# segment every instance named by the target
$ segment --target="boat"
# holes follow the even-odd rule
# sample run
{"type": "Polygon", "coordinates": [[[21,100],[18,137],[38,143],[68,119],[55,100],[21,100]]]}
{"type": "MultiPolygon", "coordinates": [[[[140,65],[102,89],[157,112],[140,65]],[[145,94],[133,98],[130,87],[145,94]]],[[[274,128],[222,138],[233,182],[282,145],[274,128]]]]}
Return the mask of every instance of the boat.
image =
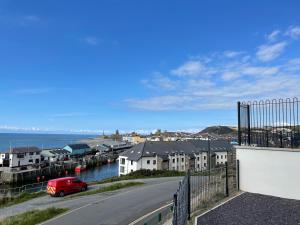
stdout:
{"type": "Polygon", "coordinates": [[[86,165],[79,165],[75,167],[75,172],[78,173],[82,172],[86,170],[86,165]]]}

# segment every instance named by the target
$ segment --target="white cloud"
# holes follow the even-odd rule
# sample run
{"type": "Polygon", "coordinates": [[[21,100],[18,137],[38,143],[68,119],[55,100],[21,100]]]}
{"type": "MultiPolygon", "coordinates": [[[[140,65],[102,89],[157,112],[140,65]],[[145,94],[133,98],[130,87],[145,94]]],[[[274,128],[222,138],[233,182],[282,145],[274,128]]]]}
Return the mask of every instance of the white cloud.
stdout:
{"type": "Polygon", "coordinates": [[[178,76],[196,76],[201,74],[204,70],[204,65],[199,61],[192,60],[185,63],[176,69],[172,70],[171,73],[178,76]]]}
{"type": "Polygon", "coordinates": [[[300,83],[300,58],[291,58],[280,57],[285,48],[287,44],[291,45],[298,42],[292,42],[287,39],[280,42],[273,42],[283,37],[278,29],[267,36],[268,42],[258,47],[258,50],[253,53],[242,51],[234,51],[216,52],[212,54],[190,57],[186,62],[172,70],[171,69],[169,74],[165,74],[159,80],[156,76],[144,80],[146,85],[150,85],[155,90],[164,88],[164,92],[160,93],[154,92],[150,97],[138,98],[132,98],[125,100],[129,106],[140,110],[161,111],[221,109],[232,109],[236,107],[236,102],[242,100],[283,98],[296,96],[300,96],[300,90],[296,84],[300,83]],[[281,60],[273,60],[279,57],[281,60]]]}
{"type": "Polygon", "coordinates": [[[244,73],[242,74],[253,75],[258,75],[262,76],[267,75],[271,75],[276,74],[279,70],[279,68],[277,67],[257,67],[251,66],[249,67],[245,67],[242,72],[244,73]]]}
{"type": "Polygon", "coordinates": [[[285,35],[286,35],[294,39],[296,39],[300,38],[300,26],[290,26],[285,33],[285,35]]]}
{"type": "Polygon", "coordinates": [[[226,81],[231,80],[237,78],[241,75],[237,72],[227,71],[229,72],[224,72],[222,76],[223,81],[224,80],[228,80],[226,81]]]}
{"type": "Polygon", "coordinates": [[[281,30],[275,30],[266,36],[267,40],[272,41],[273,41],[277,40],[277,38],[281,32],[279,31],[281,30]]]}
{"type": "Polygon", "coordinates": [[[67,113],[59,113],[50,115],[50,117],[54,118],[58,118],[73,117],[83,117],[92,116],[96,114],[94,113],[89,113],[73,112],[69,112],[67,113]]]}
{"type": "Polygon", "coordinates": [[[237,51],[226,51],[225,50],[224,55],[229,58],[233,58],[241,55],[242,53],[243,55],[243,52],[237,51]]]}
{"type": "Polygon", "coordinates": [[[156,89],[158,88],[164,90],[171,90],[175,89],[178,85],[178,82],[167,77],[162,75],[161,73],[157,72],[156,72],[152,75],[155,76],[151,79],[144,79],[141,81],[142,83],[143,84],[149,88],[153,88],[156,89]]]}
{"type": "Polygon", "coordinates": [[[257,57],[260,61],[265,62],[273,60],[280,56],[286,46],[287,43],[285,42],[280,42],[275,44],[269,45],[263,45],[259,46],[258,50],[256,54],[257,57]]]}
{"type": "Polygon", "coordinates": [[[101,41],[99,38],[92,36],[86,36],[88,37],[84,37],[83,40],[86,44],[94,46],[98,45],[101,41]]]}

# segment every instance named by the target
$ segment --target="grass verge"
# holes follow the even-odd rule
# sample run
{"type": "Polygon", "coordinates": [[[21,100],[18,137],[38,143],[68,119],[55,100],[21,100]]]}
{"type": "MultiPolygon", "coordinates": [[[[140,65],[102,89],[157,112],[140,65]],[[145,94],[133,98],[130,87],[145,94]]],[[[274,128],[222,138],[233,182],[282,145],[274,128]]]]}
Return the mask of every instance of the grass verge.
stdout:
{"type": "Polygon", "coordinates": [[[34,225],[43,222],[52,218],[58,215],[67,211],[69,209],[61,208],[47,208],[49,209],[41,210],[34,210],[12,216],[0,221],[0,225],[34,225]]]}
{"type": "Polygon", "coordinates": [[[164,177],[170,177],[181,176],[185,176],[186,173],[184,172],[175,171],[163,170],[147,170],[143,169],[143,170],[134,171],[127,175],[123,175],[119,177],[117,176],[105,179],[101,181],[97,181],[89,182],[90,185],[97,184],[108,183],[118,181],[128,180],[135,179],[155,178],[164,177]]]}
{"type": "Polygon", "coordinates": [[[98,189],[82,192],[75,194],[70,195],[66,198],[71,198],[81,196],[91,195],[100,193],[112,191],[129,187],[135,186],[139,186],[145,184],[141,182],[128,182],[126,183],[119,183],[110,185],[106,187],[103,187],[98,189]]]}
{"type": "Polygon", "coordinates": [[[43,191],[42,192],[28,193],[23,193],[18,196],[14,197],[10,197],[2,198],[0,201],[0,208],[7,207],[12,205],[21,203],[35,198],[47,195],[47,193],[43,191]]]}

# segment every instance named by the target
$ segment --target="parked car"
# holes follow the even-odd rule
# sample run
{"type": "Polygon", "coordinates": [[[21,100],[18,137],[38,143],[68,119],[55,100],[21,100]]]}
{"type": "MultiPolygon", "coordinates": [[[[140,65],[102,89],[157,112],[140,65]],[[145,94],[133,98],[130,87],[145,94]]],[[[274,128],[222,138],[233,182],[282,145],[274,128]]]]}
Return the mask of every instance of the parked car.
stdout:
{"type": "Polygon", "coordinates": [[[63,177],[65,178],[61,178],[50,180],[48,182],[47,189],[47,193],[51,195],[52,196],[57,196],[62,197],[66,195],[66,194],[70,194],[73,193],[87,190],[87,183],[84,182],[75,177],[63,177]]]}

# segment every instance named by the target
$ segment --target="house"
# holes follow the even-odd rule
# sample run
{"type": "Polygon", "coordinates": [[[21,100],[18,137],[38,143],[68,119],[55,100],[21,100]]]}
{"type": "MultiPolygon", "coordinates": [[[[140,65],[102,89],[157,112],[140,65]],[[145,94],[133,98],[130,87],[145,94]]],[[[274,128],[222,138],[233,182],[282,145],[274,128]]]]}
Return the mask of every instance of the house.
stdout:
{"type": "Polygon", "coordinates": [[[46,149],[41,152],[41,156],[46,160],[50,162],[55,162],[60,161],[65,159],[70,158],[71,153],[68,151],[64,149],[46,149]]]}
{"type": "Polygon", "coordinates": [[[8,167],[9,165],[9,154],[7,153],[1,153],[0,156],[0,167],[8,167]]]}
{"type": "Polygon", "coordinates": [[[126,142],[132,143],[133,144],[137,144],[142,143],[146,141],[146,138],[142,137],[138,135],[128,135],[130,136],[126,136],[122,137],[122,140],[126,142]]]}
{"type": "Polygon", "coordinates": [[[218,165],[224,164],[227,160],[227,152],[232,150],[232,145],[226,141],[220,140],[209,141],[199,140],[193,140],[191,141],[174,141],[166,142],[162,141],[152,142],[147,142],[136,145],[135,146],[119,155],[119,175],[124,175],[134,171],[142,169],[157,170],[168,170],[185,171],[190,170],[199,171],[206,170],[209,166],[213,168],[218,165]],[[210,160],[208,159],[210,154],[210,160]]]}
{"type": "Polygon", "coordinates": [[[35,164],[39,164],[41,161],[41,157],[40,153],[41,151],[39,148],[35,147],[19,147],[17,148],[13,148],[9,150],[9,167],[13,168],[14,167],[26,166],[35,164]]]}
{"type": "Polygon", "coordinates": [[[83,143],[80,143],[76,144],[71,144],[64,147],[63,150],[66,150],[72,154],[70,154],[71,158],[73,156],[78,156],[87,154],[91,152],[91,147],[90,149],[89,145],[83,143]]]}

